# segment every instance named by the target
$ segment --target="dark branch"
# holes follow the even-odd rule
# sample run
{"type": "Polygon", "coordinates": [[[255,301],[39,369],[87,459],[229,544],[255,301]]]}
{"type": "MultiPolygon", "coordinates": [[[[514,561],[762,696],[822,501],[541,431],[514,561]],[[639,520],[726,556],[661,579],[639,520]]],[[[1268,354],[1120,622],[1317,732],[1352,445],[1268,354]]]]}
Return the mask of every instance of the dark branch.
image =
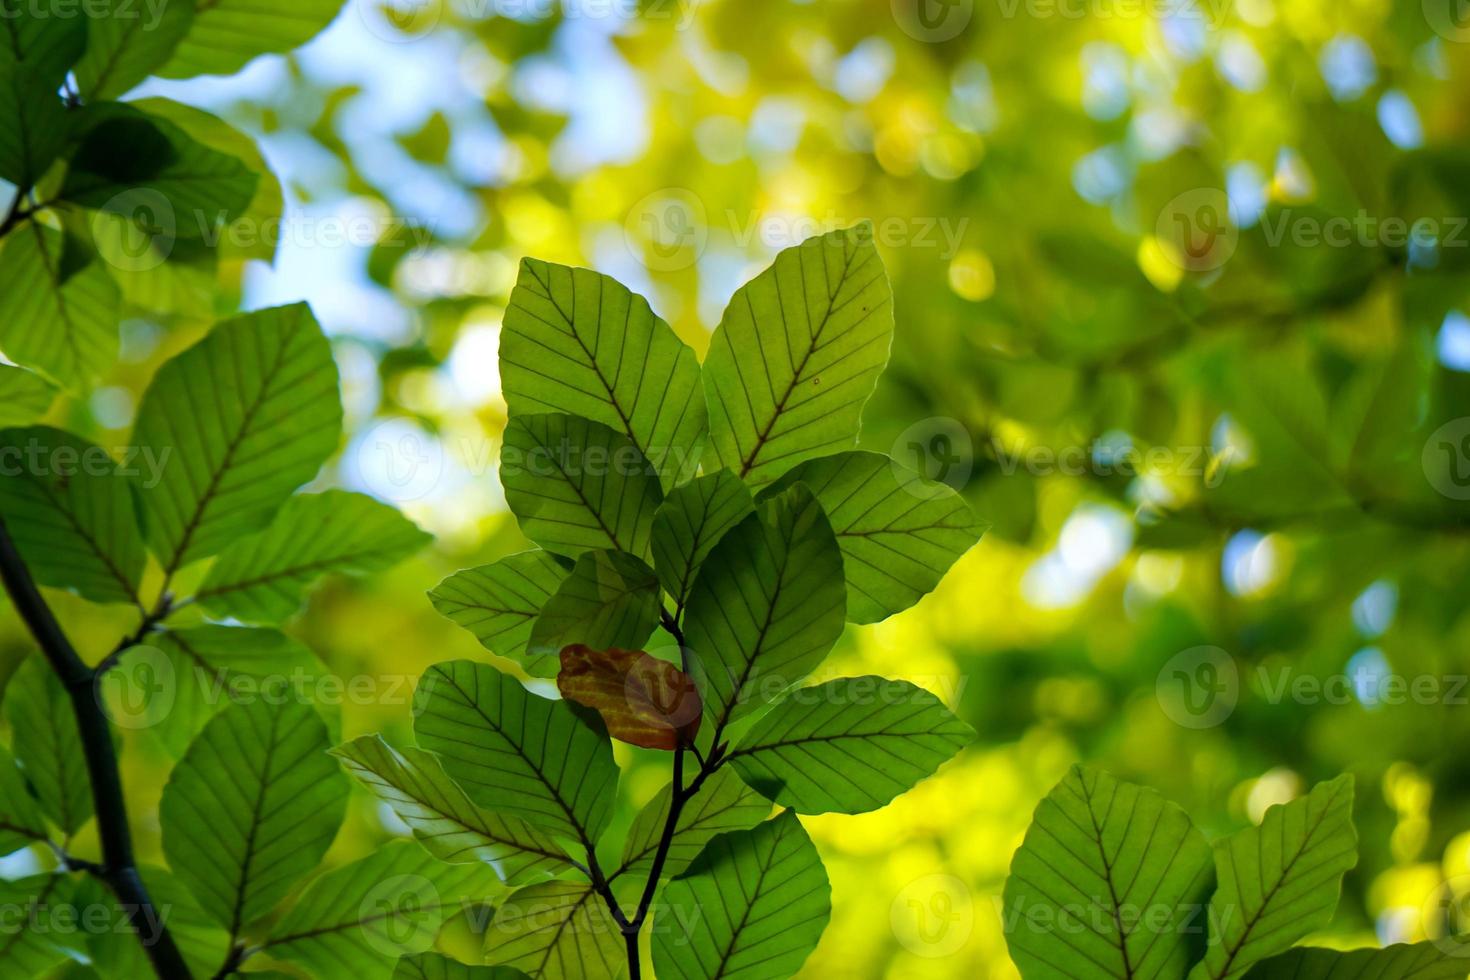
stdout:
{"type": "Polygon", "coordinates": [[[96,673],[81,660],[50,610],[3,523],[0,519],[0,575],[16,609],[69,694],[75,714],[89,774],[103,857],[102,865],[88,868],[113,891],[128,912],[129,920],[139,937],[155,935],[155,941],[143,943],[157,975],[164,980],[192,980],[189,970],[162,918],[157,912],[136,869],[124,797],[111,732],[96,693],[96,673]]]}

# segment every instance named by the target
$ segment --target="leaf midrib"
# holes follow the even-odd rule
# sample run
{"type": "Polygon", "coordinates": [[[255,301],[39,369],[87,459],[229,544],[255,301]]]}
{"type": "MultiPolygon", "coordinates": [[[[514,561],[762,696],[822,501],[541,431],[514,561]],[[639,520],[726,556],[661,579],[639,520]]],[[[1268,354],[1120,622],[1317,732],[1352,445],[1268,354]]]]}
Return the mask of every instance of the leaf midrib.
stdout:
{"type": "Polygon", "coordinates": [[[250,877],[250,869],[255,857],[255,842],[262,815],[264,800],[271,783],[271,771],[277,746],[276,739],[279,721],[279,712],[271,711],[268,738],[265,744],[265,754],[258,788],[252,808],[251,818],[246,836],[245,849],[241,864],[241,875],[232,912],[230,933],[232,938],[238,935],[241,927],[246,894],[250,877]]]}
{"type": "Polygon", "coordinates": [[[165,569],[165,577],[171,576],[181,565],[195,534],[203,521],[205,511],[218,493],[219,484],[232,465],[234,457],[271,389],[271,381],[283,366],[291,337],[281,337],[271,369],[263,374],[260,387],[254,399],[248,407],[229,443],[219,465],[211,475],[210,481],[197,502],[174,553],[165,569]]]}
{"type": "Polygon", "coordinates": [[[1252,931],[1262,918],[1272,899],[1289,877],[1292,869],[1300,858],[1309,848],[1311,839],[1322,826],[1337,800],[1338,790],[1334,789],[1333,795],[1326,803],[1311,828],[1304,832],[1302,844],[1283,868],[1280,877],[1263,898],[1258,910],[1245,925],[1237,942],[1233,944],[1219,973],[1213,975],[1218,980],[1229,977],[1231,967],[1236,957],[1245,947],[1252,931]]]}
{"type": "MultiPolygon", "coordinates": [[[[818,342],[834,311],[835,294],[828,296],[826,310],[815,332],[811,333],[810,341],[801,362],[793,372],[779,403],[775,407],[764,429],[758,436],[748,456],[743,459],[739,475],[743,480],[754,468],[756,458],[767,442],[773,428],[784,412],[786,404],[796,388],[807,365],[818,346],[818,342]]],[[[844,266],[838,289],[839,293],[851,271],[852,263],[857,253],[855,249],[844,256],[844,266]]],[[[756,323],[756,316],[748,288],[745,297],[753,328],[756,323]]],[[[804,290],[805,288],[803,252],[798,248],[796,254],[804,290]]],[[[775,278],[778,300],[780,295],[779,277],[775,278]]],[[[823,252],[823,267],[827,263],[823,252]]],[[[732,356],[734,350],[731,344],[732,356]]]]}
{"type": "Polygon", "coordinates": [[[451,675],[439,669],[438,674],[447,680],[465,699],[465,703],[489,725],[509,744],[513,746],[517,755],[521,757],[536,775],[538,779],[550,792],[554,800],[562,810],[570,825],[576,830],[581,842],[591,850],[594,846],[581,822],[563,798],[558,787],[551,783],[542,767],[527,755],[523,746],[511,738],[504,728],[481,709],[477,698],[472,698],[451,675]]]}
{"type": "Polygon", "coordinates": [[[286,579],[305,574],[331,571],[335,566],[346,564],[381,555],[390,555],[396,553],[393,547],[385,545],[336,554],[329,557],[287,566],[269,573],[201,589],[195,595],[198,600],[245,590],[268,584],[281,579],[286,579]]]}
{"type": "Polygon", "coordinates": [[[110,555],[102,549],[93,535],[80,525],[71,509],[63,504],[59,496],[52,494],[45,480],[33,478],[32,482],[38,487],[57,511],[63,515],[73,530],[102,562],[115,580],[122,586],[125,596],[135,604],[141,600],[136,589],[117,566],[110,555]]]}
{"type": "MultiPolygon", "coordinates": [[[[527,268],[545,292],[547,298],[566,324],[569,332],[583,352],[595,375],[607,394],[607,402],[617,413],[626,435],[638,446],[639,441],[633,431],[631,421],[625,412],[612,387],[607,380],[593,352],[589,349],[576,328],[573,318],[567,315],[554,295],[550,283],[542,280],[534,265],[527,263],[527,268]]],[[[573,269],[571,276],[571,286],[573,309],[575,309],[576,274],[573,269]]],[[[631,316],[633,304],[631,298],[623,329],[625,333],[631,316]]],[[[599,301],[599,333],[601,317],[599,301]]]]}

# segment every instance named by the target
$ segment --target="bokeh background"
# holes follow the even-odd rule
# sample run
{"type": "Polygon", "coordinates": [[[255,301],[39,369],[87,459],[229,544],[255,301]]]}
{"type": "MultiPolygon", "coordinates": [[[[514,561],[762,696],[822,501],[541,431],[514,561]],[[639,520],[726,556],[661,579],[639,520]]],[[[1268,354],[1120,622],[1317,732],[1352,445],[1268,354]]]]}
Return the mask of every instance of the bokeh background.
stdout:
{"type": "MultiPolygon", "coordinates": [[[[1003,876],[1038,798],[1077,760],[1156,787],[1219,836],[1340,771],[1357,773],[1361,858],[1325,943],[1349,947],[1465,932],[1457,904],[1470,890],[1470,340],[1470,22],[1459,0],[411,0],[397,7],[352,0],[328,30],[292,57],[262,57],[234,78],[149,83],[139,93],[207,107],[258,138],[288,202],[274,265],[244,258],[138,278],[128,297],[157,310],[124,323],[123,360],[102,390],[55,410],[60,421],[106,446],[126,441],[138,395],[157,365],[230,311],[306,298],[335,342],[350,437],[322,480],[393,501],[438,538],[420,557],[371,582],[331,581],[290,626],[339,676],[377,678],[372,694],[342,707],[344,737],[379,730],[409,740],[408,679],[436,660],[487,654],[431,609],[424,592],[447,573],[523,549],[494,471],[504,414],[496,363],[500,319],[522,255],[594,267],[640,291],[701,355],[729,295],[787,244],[868,217],[897,292],[894,360],[866,414],[863,446],[891,453],[960,489],[993,528],[930,598],[884,624],[851,628],[820,676],[869,672],[911,679],[938,693],[981,732],[976,745],[889,809],[859,817],[807,818],[834,883],[834,919],[804,976],[1014,978],[1001,933],[1003,876]]],[[[158,859],[156,804],[171,757],[144,732],[125,732],[124,764],[141,852],[158,859]]],[[[52,595],[79,647],[99,657],[133,624],[127,614],[52,595]]],[[[361,856],[396,828],[358,793],[329,862],[361,856]]],[[[657,761],[621,745],[625,819],[668,778],[657,761]]],[[[0,678],[31,650],[9,610],[0,614],[0,678]]],[[[0,864],[10,878],[46,859],[24,851],[0,864]]]]}

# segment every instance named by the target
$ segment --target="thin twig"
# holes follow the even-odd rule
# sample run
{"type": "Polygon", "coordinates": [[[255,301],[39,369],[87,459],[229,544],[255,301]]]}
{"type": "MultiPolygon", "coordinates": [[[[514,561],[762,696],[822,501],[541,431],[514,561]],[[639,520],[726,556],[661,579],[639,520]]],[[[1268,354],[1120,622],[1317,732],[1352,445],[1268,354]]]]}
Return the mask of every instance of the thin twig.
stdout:
{"type": "Polygon", "coordinates": [[[99,678],[113,668],[124,654],[134,647],[138,646],[152,633],[158,630],[162,623],[175,611],[180,607],[173,603],[171,594],[165,591],[152,611],[145,611],[139,627],[131,634],[119,641],[118,645],[95,667],[95,676],[99,678]]]}
{"type": "Polygon", "coordinates": [[[112,735],[96,692],[97,673],[83,663],[53,615],[5,526],[0,519],[0,575],[14,605],[69,694],[88,770],[104,862],[90,870],[117,895],[158,976],[164,980],[191,980],[190,972],[162,917],[156,911],[136,868],[125,802],[112,735]],[[142,940],[146,930],[157,934],[152,943],[142,940]]]}

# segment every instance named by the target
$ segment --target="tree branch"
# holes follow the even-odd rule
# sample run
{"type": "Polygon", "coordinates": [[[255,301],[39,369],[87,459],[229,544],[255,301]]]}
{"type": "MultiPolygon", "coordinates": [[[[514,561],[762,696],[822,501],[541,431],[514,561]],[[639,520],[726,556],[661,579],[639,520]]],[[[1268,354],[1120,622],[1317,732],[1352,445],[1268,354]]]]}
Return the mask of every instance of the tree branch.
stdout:
{"type": "Polygon", "coordinates": [[[93,871],[118,897],[158,976],[164,980],[191,980],[190,972],[163,920],[157,912],[136,869],[124,797],[111,732],[96,693],[97,674],[82,661],[54,617],[3,523],[0,519],[0,575],[13,604],[68,692],[77,722],[90,780],[104,861],[93,871]],[[150,943],[142,938],[156,930],[156,939],[150,943]]]}

